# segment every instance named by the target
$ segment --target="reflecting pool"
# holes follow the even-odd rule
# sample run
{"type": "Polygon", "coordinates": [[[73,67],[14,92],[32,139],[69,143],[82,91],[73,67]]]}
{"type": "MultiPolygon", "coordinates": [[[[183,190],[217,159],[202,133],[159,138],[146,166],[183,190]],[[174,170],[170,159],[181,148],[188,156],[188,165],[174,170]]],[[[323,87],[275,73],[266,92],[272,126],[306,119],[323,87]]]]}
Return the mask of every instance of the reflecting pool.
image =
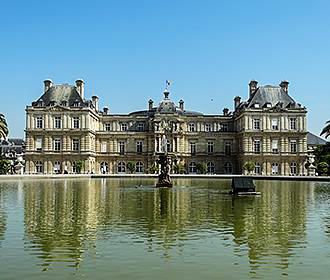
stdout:
{"type": "Polygon", "coordinates": [[[230,180],[182,179],[175,180],[173,189],[153,189],[156,180],[152,179],[55,179],[43,180],[0,181],[0,279],[169,279],[248,279],[252,278],[267,279],[328,279],[330,259],[330,183],[270,181],[256,181],[257,190],[263,194],[258,197],[245,197],[233,198],[223,192],[230,188],[230,180]]]}

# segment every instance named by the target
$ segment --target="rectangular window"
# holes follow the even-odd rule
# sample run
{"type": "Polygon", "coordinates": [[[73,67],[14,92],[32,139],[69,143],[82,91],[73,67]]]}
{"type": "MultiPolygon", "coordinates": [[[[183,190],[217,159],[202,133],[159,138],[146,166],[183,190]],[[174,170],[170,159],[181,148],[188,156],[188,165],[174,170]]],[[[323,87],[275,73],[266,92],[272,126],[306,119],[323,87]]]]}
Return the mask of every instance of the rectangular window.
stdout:
{"type": "Polygon", "coordinates": [[[225,144],[225,154],[227,155],[231,155],[232,149],[232,142],[230,141],[226,141],[225,144]]]}
{"type": "Polygon", "coordinates": [[[297,153],[297,141],[295,140],[290,140],[290,152],[293,153],[297,153]]]}
{"type": "Polygon", "coordinates": [[[195,123],[190,123],[189,122],[188,127],[189,132],[195,132],[196,128],[195,130],[195,123]]]}
{"type": "Polygon", "coordinates": [[[55,116],[54,119],[54,128],[56,129],[60,129],[61,127],[61,116],[55,116]]]}
{"type": "Polygon", "coordinates": [[[159,131],[159,123],[154,123],[154,129],[155,131],[159,131]]]}
{"type": "Polygon", "coordinates": [[[272,130],[278,130],[279,129],[278,124],[278,119],[276,118],[274,118],[270,121],[272,121],[272,130]]]}
{"type": "Polygon", "coordinates": [[[72,139],[72,150],[75,151],[79,151],[80,149],[80,143],[79,139],[72,139]]]}
{"type": "Polygon", "coordinates": [[[125,142],[124,141],[120,141],[119,144],[119,153],[122,155],[126,154],[125,153],[125,142]]]}
{"type": "Polygon", "coordinates": [[[105,123],[104,126],[105,131],[111,131],[111,123],[105,123]]]}
{"type": "Polygon", "coordinates": [[[212,130],[212,125],[210,123],[206,123],[205,126],[205,131],[207,132],[211,132],[212,130]]]}
{"type": "Polygon", "coordinates": [[[101,141],[101,153],[106,153],[107,151],[107,142],[103,141],[102,143],[101,141]]]}
{"type": "Polygon", "coordinates": [[[228,131],[228,123],[222,123],[221,126],[221,131],[226,132],[228,131]]]}
{"type": "Polygon", "coordinates": [[[208,141],[207,147],[208,151],[208,154],[213,154],[214,150],[214,142],[212,141],[208,141]]]}
{"type": "Polygon", "coordinates": [[[127,123],[121,123],[121,131],[127,131],[128,125],[127,127],[127,123]]]}
{"type": "Polygon", "coordinates": [[[278,139],[273,139],[272,142],[272,153],[277,154],[279,150],[278,149],[278,139]]]}
{"type": "Polygon", "coordinates": [[[261,173],[261,164],[258,162],[256,162],[255,165],[255,174],[260,175],[261,173]]]}
{"type": "Polygon", "coordinates": [[[73,128],[75,129],[79,129],[80,127],[80,120],[79,116],[74,116],[72,119],[73,124],[73,128]]]}
{"type": "Polygon", "coordinates": [[[143,122],[139,122],[137,125],[137,130],[140,131],[144,131],[144,123],[143,122]]]}
{"type": "Polygon", "coordinates": [[[261,141],[259,140],[254,140],[254,153],[259,154],[260,154],[261,150],[261,141]]]}
{"type": "Polygon", "coordinates": [[[156,137],[156,151],[159,152],[160,152],[160,137],[156,137]]]}
{"type": "Polygon", "coordinates": [[[141,141],[137,141],[136,144],[136,150],[137,154],[142,154],[143,150],[143,142],[141,141]]]}
{"type": "Polygon", "coordinates": [[[290,130],[296,130],[296,118],[290,118],[290,130]]]}
{"type": "Polygon", "coordinates": [[[61,150],[61,139],[59,138],[55,138],[54,141],[54,151],[58,151],[57,152],[61,150]]]}
{"type": "Polygon", "coordinates": [[[36,138],[35,145],[36,150],[38,151],[42,151],[42,138],[36,138]]]}
{"type": "Polygon", "coordinates": [[[36,119],[36,128],[41,129],[43,128],[43,117],[41,116],[37,116],[36,119]]]}
{"type": "Polygon", "coordinates": [[[277,163],[272,163],[272,174],[275,175],[279,174],[279,164],[277,163]]]}
{"type": "Polygon", "coordinates": [[[196,143],[194,142],[190,142],[190,151],[192,155],[195,155],[196,153],[196,143]]]}
{"type": "Polygon", "coordinates": [[[259,118],[255,118],[254,120],[253,118],[253,129],[256,130],[260,130],[260,119],[259,118]]]}
{"type": "Polygon", "coordinates": [[[178,150],[178,138],[176,137],[174,137],[174,152],[177,152],[178,150]]]}

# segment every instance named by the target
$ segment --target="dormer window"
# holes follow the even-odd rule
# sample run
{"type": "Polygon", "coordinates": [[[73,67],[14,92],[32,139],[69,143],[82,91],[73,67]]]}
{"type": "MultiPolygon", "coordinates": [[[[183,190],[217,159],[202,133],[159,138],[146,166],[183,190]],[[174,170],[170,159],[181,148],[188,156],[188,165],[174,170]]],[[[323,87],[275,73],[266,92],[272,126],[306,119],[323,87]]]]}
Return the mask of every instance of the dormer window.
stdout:
{"type": "Polygon", "coordinates": [[[44,103],[43,104],[43,100],[39,100],[39,102],[37,104],[38,107],[43,107],[44,103]]]}
{"type": "Polygon", "coordinates": [[[196,128],[195,130],[195,123],[189,123],[188,128],[189,132],[195,132],[196,128]]]}
{"type": "Polygon", "coordinates": [[[260,104],[259,103],[255,103],[254,106],[254,108],[260,108],[260,104]]]}
{"type": "Polygon", "coordinates": [[[80,104],[79,101],[75,101],[73,104],[73,107],[79,107],[80,104]]]}
{"type": "Polygon", "coordinates": [[[271,103],[266,103],[266,107],[269,108],[271,108],[272,104],[271,106],[271,103]]]}
{"type": "Polygon", "coordinates": [[[55,106],[55,101],[50,101],[50,105],[49,103],[50,106],[55,106]]]}
{"type": "Polygon", "coordinates": [[[62,101],[61,104],[62,106],[66,107],[68,104],[68,102],[66,101],[62,101]]]}

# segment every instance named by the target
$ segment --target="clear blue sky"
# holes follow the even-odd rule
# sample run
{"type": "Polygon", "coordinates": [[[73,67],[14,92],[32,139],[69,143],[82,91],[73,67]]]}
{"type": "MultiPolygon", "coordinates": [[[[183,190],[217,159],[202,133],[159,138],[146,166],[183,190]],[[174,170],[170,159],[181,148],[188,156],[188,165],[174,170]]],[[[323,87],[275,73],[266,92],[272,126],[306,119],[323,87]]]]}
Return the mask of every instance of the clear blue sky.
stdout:
{"type": "Polygon", "coordinates": [[[84,78],[86,85],[86,96],[91,97],[91,91],[100,96],[101,106],[107,105],[113,113],[127,113],[131,111],[145,109],[149,98],[159,103],[167,79],[172,80],[171,97],[176,102],[183,98],[187,109],[210,113],[220,113],[225,106],[232,109],[233,99],[237,94],[247,99],[249,80],[256,79],[261,84],[276,84],[285,79],[289,81],[290,96],[308,108],[308,129],[318,135],[326,120],[330,119],[330,1],[263,1],[206,1],[170,1],[128,1],[1,1],[0,16],[0,112],[4,113],[9,123],[10,137],[24,137],[25,107],[42,94],[44,79],[50,78],[56,83],[73,83],[78,78],[84,78]]]}

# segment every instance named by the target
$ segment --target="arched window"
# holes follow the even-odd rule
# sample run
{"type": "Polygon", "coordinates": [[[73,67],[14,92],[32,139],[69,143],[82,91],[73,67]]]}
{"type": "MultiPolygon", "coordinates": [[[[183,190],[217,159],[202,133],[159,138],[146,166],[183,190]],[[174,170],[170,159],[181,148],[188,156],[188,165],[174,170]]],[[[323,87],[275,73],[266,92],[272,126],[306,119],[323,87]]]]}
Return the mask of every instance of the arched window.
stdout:
{"type": "Polygon", "coordinates": [[[106,162],[101,162],[100,167],[100,171],[103,175],[104,174],[109,172],[109,164],[106,162]]]}
{"type": "Polygon", "coordinates": [[[227,174],[232,174],[233,170],[232,165],[230,162],[226,162],[224,165],[224,173],[227,174]]]}
{"type": "Polygon", "coordinates": [[[54,164],[54,173],[56,174],[60,174],[61,172],[61,163],[59,161],[55,161],[54,164]]]}
{"type": "Polygon", "coordinates": [[[120,173],[125,173],[126,171],[126,167],[125,162],[119,162],[117,166],[117,172],[120,173]]]}
{"type": "Polygon", "coordinates": [[[194,162],[190,162],[188,168],[189,166],[189,173],[196,173],[197,171],[196,163],[194,162]]]}
{"type": "Polygon", "coordinates": [[[297,163],[296,162],[292,162],[290,165],[290,174],[292,175],[296,175],[297,173],[297,163]]]}
{"type": "Polygon", "coordinates": [[[137,161],[139,162],[136,162],[136,173],[142,173],[143,171],[143,163],[141,161],[137,161]]]}
{"type": "Polygon", "coordinates": [[[215,164],[212,162],[208,162],[207,165],[207,173],[214,174],[215,172],[215,164]]]}
{"type": "Polygon", "coordinates": [[[43,162],[41,161],[36,161],[35,165],[36,169],[36,173],[43,173],[43,162]]]}

